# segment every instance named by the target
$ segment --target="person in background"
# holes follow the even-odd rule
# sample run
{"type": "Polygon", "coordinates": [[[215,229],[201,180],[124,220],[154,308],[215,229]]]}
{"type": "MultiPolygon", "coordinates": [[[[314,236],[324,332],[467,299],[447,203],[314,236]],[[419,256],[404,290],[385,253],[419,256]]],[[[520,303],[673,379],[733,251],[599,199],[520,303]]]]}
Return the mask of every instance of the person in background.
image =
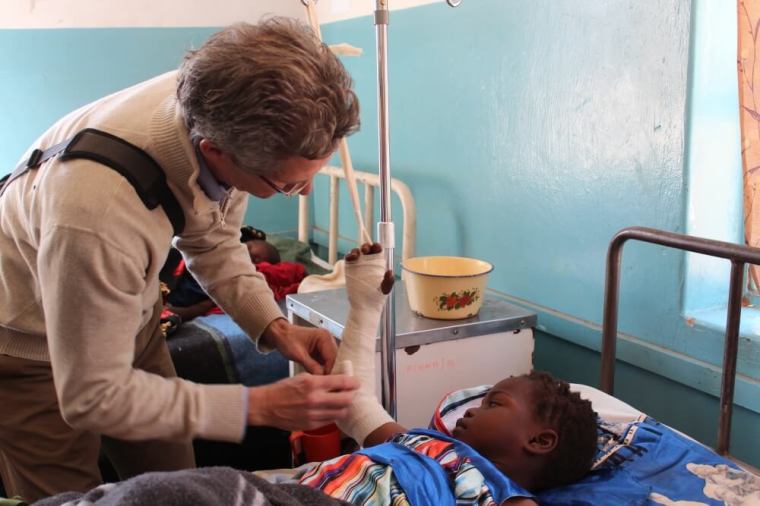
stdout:
{"type": "MultiPolygon", "coordinates": [[[[266,240],[266,234],[262,231],[250,226],[243,226],[241,230],[240,240],[247,248],[251,261],[256,267],[258,272],[263,274],[276,300],[283,300],[288,293],[296,293],[299,284],[306,274],[303,265],[295,262],[281,262],[280,254],[276,247],[266,240]]],[[[223,312],[205,292],[185,267],[184,261],[180,260],[178,264],[173,270],[174,284],[165,298],[166,310],[162,315],[162,319],[170,319],[172,314],[179,316],[182,321],[187,321],[196,317],[211,314],[223,314],[223,312]]]]}
{"type": "Polygon", "coordinates": [[[241,242],[245,244],[248,250],[251,261],[255,264],[266,262],[272,264],[278,264],[281,260],[280,253],[276,247],[267,241],[266,233],[260,230],[250,226],[245,226],[241,228],[241,242]]]}
{"type": "Polygon", "coordinates": [[[213,34],[202,46],[187,53],[179,69],[124,89],[71,112],[51,126],[20,159],[31,169],[4,185],[0,203],[0,476],[7,492],[30,501],[65,490],[87,490],[102,482],[97,462],[102,448],[122,479],[148,471],[193,467],[192,438],[240,442],[248,426],[273,426],[285,430],[317,428],[344,415],[359,383],[352,377],[324,375],[334,364],[336,340],[326,330],[293,326],[285,319],[262,275],[257,272],[238,236],[249,197],[309,194],[313,177],[334,153],[340,139],[359,129],[358,103],[348,73],[327,47],[301,22],[275,17],[255,25],[240,23],[213,34]],[[301,363],[309,373],[257,387],[197,384],[177,378],[159,325],[162,308],[158,276],[172,244],[180,250],[192,275],[229,316],[265,351],[277,349],[287,358],[301,363]],[[85,129],[95,129],[143,151],[159,165],[184,218],[184,227],[176,236],[166,207],[148,208],[129,180],[97,159],[53,157],[37,165],[34,155],[72,138],[85,129]]]}
{"type": "Polygon", "coordinates": [[[266,241],[266,234],[262,231],[248,226],[241,229],[241,239],[248,249],[251,260],[258,270],[265,278],[277,301],[285,300],[286,295],[296,293],[301,282],[306,276],[306,270],[303,264],[297,262],[281,261],[280,253],[274,245],[266,241]]]}

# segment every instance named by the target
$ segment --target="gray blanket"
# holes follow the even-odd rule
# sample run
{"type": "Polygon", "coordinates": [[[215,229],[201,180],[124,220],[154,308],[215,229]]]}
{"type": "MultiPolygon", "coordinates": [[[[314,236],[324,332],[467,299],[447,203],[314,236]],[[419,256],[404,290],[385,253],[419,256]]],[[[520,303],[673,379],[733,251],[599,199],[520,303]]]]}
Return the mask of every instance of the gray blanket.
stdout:
{"type": "Polygon", "coordinates": [[[84,506],[94,504],[101,506],[134,506],[151,505],[178,506],[208,506],[229,505],[262,506],[289,506],[293,505],[320,506],[347,505],[348,503],[329,497],[322,492],[299,484],[272,484],[261,478],[250,473],[224,467],[212,467],[185,471],[147,473],[122,482],[102,485],[86,493],[68,492],[35,502],[33,506],[84,506]]]}

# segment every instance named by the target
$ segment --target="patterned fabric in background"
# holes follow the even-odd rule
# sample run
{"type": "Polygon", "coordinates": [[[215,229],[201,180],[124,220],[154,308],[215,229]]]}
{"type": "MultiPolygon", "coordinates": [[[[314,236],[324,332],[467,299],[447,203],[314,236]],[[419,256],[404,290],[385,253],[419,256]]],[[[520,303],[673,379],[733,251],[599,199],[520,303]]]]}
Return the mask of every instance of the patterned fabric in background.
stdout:
{"type": "MultiPolygon", "coordinates": [[[[753,247],[760,247],[760,88],[760,69],[754,68],[758,63],[758,37],[760,30],[760,0],[737,0],[738,12],[738,72],[742,155],[744,180],[744,224],[746,244],[753,247]]],[[[751,265],[749,270],[753,290],[760,290],[760,267],[751,265]]]]}

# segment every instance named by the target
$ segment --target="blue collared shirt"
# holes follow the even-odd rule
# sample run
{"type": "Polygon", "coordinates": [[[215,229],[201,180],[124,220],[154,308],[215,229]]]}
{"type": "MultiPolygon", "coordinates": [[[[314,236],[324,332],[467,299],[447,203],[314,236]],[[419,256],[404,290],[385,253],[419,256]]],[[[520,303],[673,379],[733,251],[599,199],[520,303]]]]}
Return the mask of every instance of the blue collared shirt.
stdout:
{"type": "Polygon", "coordinates": [[[191,139],[194,146],[199,166],[199,170],[198,183],[201,187],[206,195],[212,200],[218,202],[222,202],[228,195],[230,187],[227,185],[217,180],[208,167],[199,147],[200,137],[191,139]]]}

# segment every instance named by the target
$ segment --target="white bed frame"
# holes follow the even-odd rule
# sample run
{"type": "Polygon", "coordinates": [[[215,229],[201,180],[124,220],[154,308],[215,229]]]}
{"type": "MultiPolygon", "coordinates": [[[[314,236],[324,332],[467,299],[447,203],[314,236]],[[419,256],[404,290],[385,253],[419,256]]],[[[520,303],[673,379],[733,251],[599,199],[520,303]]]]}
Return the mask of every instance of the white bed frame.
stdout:
{"type": "MultiPolygon", "coordinates": [[[[341,236],[339,228],[339,213],[340,209],[339,192],[341,180],[346,184],[346,177],[342,168],[331,166],[327,166],[318,173],[318,177],[324,177],[329,178],[329,223],[327,231],[328,237],[328,255],[326,268],[330,268],[337,261],[338,253],[338,239],[355,240],[351,237],[341,236]]],[[[416,239],[416,211],[414,199],[408,186],[397,179],[391,178],[391,190],[399,199],[401,204],[402,236],[401,259],[404,260],[415,255],[416,239]]],[[[362,221],[365,228],[372,234],[375,226],[374,207],[375,189],[380,187],[380,177],[376,174],[360,171],[354,171],[357,187],[363,186],[363,196],[361,204],[363,209],[362,221]]],[[[310,223],[310,196],[299,197],[298,240],[306,243],[310,241],[313,230],[325,230],[310,223]]],[[[356,243],[361,243],[361,227],[358,227],[356,243]]],[[[315,258],[315,262],[319,263],[325,260],[315,258]]]]}

